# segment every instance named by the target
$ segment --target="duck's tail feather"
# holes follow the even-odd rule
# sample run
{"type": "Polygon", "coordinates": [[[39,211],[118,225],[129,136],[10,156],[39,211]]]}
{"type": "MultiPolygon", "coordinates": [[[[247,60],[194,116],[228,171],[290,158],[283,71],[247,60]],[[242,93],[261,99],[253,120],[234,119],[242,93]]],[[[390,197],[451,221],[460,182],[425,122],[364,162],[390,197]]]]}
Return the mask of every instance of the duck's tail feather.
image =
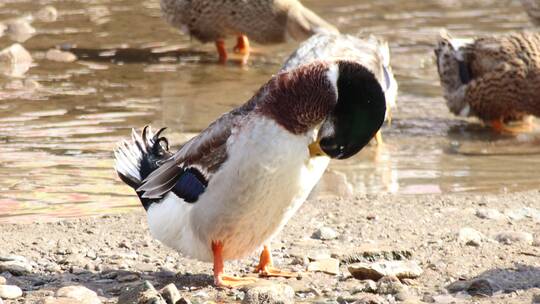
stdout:
{"type": "Polygon", "coordinates": [[[330,34],[339,34],[339,30],[335,27],[320,17],[315,13],[299,3],[298,4],[290,8],[288,15],[287,28],[287,33],[294,39],[298,41],[304,40],[315,34],[323,33],[330,34]]]}
{"type": "Polygon", "coordinates": [[[121,180],[131,187],[136,190],[141,185],[143,180],[153,171],[159,167],[161,161],[168,158],[172,155],[169,151],[168,140],[164,137],[159,136],[166,128],[160,129],[154,134],[151,127],[145,126],[140,136],[133,128],[131,141],[121,141],[115,151],[115,168],[121,180]]]}

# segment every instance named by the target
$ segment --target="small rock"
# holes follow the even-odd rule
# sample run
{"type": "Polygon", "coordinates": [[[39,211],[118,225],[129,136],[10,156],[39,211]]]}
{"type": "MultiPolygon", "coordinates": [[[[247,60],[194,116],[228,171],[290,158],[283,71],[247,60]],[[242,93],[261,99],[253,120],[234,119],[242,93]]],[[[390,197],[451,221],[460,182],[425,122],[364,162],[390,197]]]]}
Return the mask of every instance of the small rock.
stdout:
{"type": "Polygon", "coordinates": [[[495,238],[500,243],[508,245],[516,243],[521,243],[529,245],[533,245],[533,235],[529,233],[525,232],[516,232],[511,231],[507,232],[503,232],[499,233],[495,236],[495,238]]]}
{"type": "Polygon", "coordinates": [[[56,297],[61,298],[65,298],[70,299],[78,303],[83,304],[100,304],[101,301],[95,292],[83,286],[66,286],[57,290],[56,297]]]}
{"type": "Polygon", "coordinates": [[[266,282],[261,282],[246,287],[246,293],[242,302],[244,304],[283,304],[294,303],[294,299],[295,293],[292,287],[282,284],[277,284],[266,282]]]}
{"type": "Polygon", "coordinates": [[[363,293],[375,293],[377,290],[377,283],[372,280],[362,280],[364,281],[360,281],[358,285],[353,288],[352,293],[352,294],[363,293]]]}
{"type": "Polygon", "coordinates": [[[394,276],[401,279],[408,278],[417,278],[424,272],[417,263],[413,261],[378,261],[380,262],[368,263],[358,263],[349,265],[348,269],[354,278],[361,280],[366,280],[368,279],[376,281],[385,276],[394,276]]]}
{"type": "Polygon", "coordinates": [[[0,285],[5,285],[7,282],[6,278],[2,276],[0,276],[0,285]]]}
{"type": "Polygon", "coordinates": [[[338,237],[338,233],[334,230],[332,228],[326,227],[321,227],[313,233],[312,238],[316,239],[325,240],[330,240],[335,239],[338,237]]]}
{"type": "Polygon", "coordinates": [[[0,298],[5,299],[15,299],[22,296],[22,291],[18,286],[12,285],[0,285],[0,298]]]}
{"type": "Polygon", "coordinates": [[[401,283],[397,277],[393,276],[385,276],[380,279],[377,283],[377,293],[380,294],[390,294],[394,295],[403,291],[407,289],[407,287],[401,283]]]}
{"type": "Polygon", "coordinates": [[[337,275],[340,273],[339,266],[339,260],[332,258],[325,258],[327,259],[322,259],[312,262],[308,263],[307,271],[314,272],[318,271],[333,275],[337,275]]]}
{"type": "Polygon", "coordinates": [[[30,274],[32,271],[32,267],[30,263],[25,259],[25,261],[21,260],[16,260],[6,261],[0,262],[0,272],[4,272],[6,271],[11,273],[12,274],[17,276],[30,274]]]}
{"type": "Polygon", "coordinates": [[[485,240],[485,236],[481,233],[475,229],[469,228],[466,227],[461,229],[458,234],[458,241],[463,244],[473,246],[480,246],[483,240],[485,240]]]}
{"type": "Polygon", "coordinates": [[[463,303],[463,300],[455,297],[451,295],[436,295],[432,297],[433,299],[433,303],[440,304],[452,304],[463,303]]]}
{"type": "Polygon", "coordinates": [[[155,289],[151,283],[146,281],[141,284],[137,286],[133,287],[129,286],[123,290],[118,299],[118,304],[165,304],[167,303],[159,293],[155,289]]]}
{"type": "Polygon", "coordinates": [[[501,212],[496,209],[486,208],[481,208],[483,209],[478,209],[476,212],[476,216],[482,219],[498,220],[504,218],[504,216],[501,212]]]}
{"type": "Polygon", "coordinates": [[[411,259],[413,255],[412,251],[404,249],[398,249],[370,244],[364,244],[364,245],[352,248],[338,248],[333,251],[331,256],[340,260],[342,263],[349,264],[360,262],[373,262],[379,260],[404,260],[411,259]]]}
{"type": "Polygon", "coordinates": [[[73,62],[77,60],[77,59],[76,55],[70,52],[58,50],[59,49],[52,49],[48,50],[45,56],[48,60],[59,62],[73,62]]]}
{"type": "Polygon", "coordinates": [[[74,302],[72,299],[66,298],[57,298],[49,296],[40,301],[39,304],[74,304],[74,302]]]}
{"type": "Polygon", "coordinates": [[[176,304],[179,300],[180,302],[181,297],[179,292],[175,285],[171,283],[171,284],[166,285],[165,287],[160,290],[160,292],[167,304],[176,304]]]}
{"type": "Polygon", "coordinates": [[[386,299],[380,296],[372,294],[361,294],[354,303],[355,304],[387,304],[388,302],[386,299]]]}
{"type": "Polygon", "coordinates": [[[58,16],[58,12],[56,8],[52,6],[45,6],[45,7],[41,9],[36,13],[35,12],[34,17],[40,21],[45,22],[52,22],[56,21],[58,16]]]}

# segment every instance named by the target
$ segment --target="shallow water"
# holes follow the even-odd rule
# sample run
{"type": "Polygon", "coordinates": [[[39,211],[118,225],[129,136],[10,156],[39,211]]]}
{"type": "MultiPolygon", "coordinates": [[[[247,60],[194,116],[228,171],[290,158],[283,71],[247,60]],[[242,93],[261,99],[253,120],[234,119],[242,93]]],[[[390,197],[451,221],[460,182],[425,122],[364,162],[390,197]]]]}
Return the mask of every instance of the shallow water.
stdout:
{"type": "MultiPolygon", "coordinates": [[[[258,51],[247,68],[240,68],[234,59],[225,66],[217,65],[213,45],[203,45],[178,32],[161,20],[158,1],[98,0],[61,1],[43,0],[2,0],[0,4],[0,21],[34,12],[46,5],[54,5],[59,11],[58,21],[32,23],[38,32],[23,43],[35,59],[34,65],[22,77],[0,76],[0,221],[26,221],[118,212],[140,207],[131,189],[121,183],[113,171],[112,152],[116,142],[128,136],[131,128],[151,124],[156,127],[167,126],[171,142],[177,144],[188,135],[199,132],[222,113],[244,102],[279,69],[281,63],[297,44],[291,43],[267,47],[255,46],[258,51]],[[43,59],[47,50],[57,46],[69,48],[81,59],[73,63],[60,63],[43,59]]],[[[387,192],[400,194],[454,192],[501,192],[537,188],[536,181],[540,180],[540,148],[536,148],[539,138],[535,135],[523,135],[516,138],[495,135],[476,121],[457,118],[449,113],[443,101],[433,60],[432,46],[440,28],[446,26],[457,36],[507,32],[533,28],[518,1],[369,0],[304,0],[305,4],[347,33],[380,35],[390,42],[393,68],[400,85],[398,109],[394,111],[392,126],[384,126],[385,145],[381,150],[372,145],[353,159],[332,163],[331,170],[344,173],[355,194],[387,192]]],[[[6,36],[0,38],[0,48],[10,45],[12,41],[6,36]]],[[[331,190],[333,181],[327,178],[323,181],[331,190]]]]}

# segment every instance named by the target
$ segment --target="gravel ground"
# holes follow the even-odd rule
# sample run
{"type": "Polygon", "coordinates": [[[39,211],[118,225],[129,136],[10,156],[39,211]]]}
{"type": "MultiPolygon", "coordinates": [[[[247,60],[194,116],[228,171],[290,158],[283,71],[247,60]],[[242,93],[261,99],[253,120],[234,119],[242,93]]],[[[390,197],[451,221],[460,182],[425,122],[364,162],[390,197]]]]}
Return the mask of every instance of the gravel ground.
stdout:
{"type": "MultiPolygon", "coordinates": [[[[187,259],[152,239],[148,231],[143,210],[119,216],[107,216],[48,223],[0,225],[0,295],[5,303],[199,303],[211,302],[276,303],[304,302],[337,303],[531,303],[540,302],[540,194],[537,190],[519,193],[492,195],[461,195],[398,196],[388,195],[358,196],[346,199],[328,197],[308,200],[273,243],[274,262],[282,268],[300,272],[295,279],[271,278],[239,290],[223,290],[212,287],[212,265],[187,259]]],[[[226,263],[226,270],[239,275],[250,275],[257,261],[257,252],[250,258],[226,263]]]]}

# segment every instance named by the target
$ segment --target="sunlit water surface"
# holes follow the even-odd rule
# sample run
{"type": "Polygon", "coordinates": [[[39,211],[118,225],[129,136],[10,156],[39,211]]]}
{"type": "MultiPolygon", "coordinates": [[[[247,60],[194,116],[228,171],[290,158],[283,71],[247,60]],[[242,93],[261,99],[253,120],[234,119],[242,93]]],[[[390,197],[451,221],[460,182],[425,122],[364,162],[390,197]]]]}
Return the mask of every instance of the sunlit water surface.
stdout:
{"type": "MultiPolygon", "coordinates": [[[[234,59],[225,66],[217,64],[213,44],[203,45],[178,32],[160,20],[159,1],[103,0],[38,1],[30,0],[2,0],[0,4],[0,21],[34,12],[46,5],[54,5],[60,13],[56,22],[34,22],[37,33],[22,44],[32,53],[36,63],[22,77],[0,76],[0,209],[0,221],[27,221],[119,212],[140,207],[133,191],[120,182],[113,170],[112,151],[118,141],[128,136],[131,128],[151,124],[156,127],[167,126],[171,142],[176,144],[203,129],[221,114],[244,102],[272,75],[297,44],[292,43],[265,47],[256,45],[257,51],[247,68],[241,68],[234,59]],[[71,48],[81,59],[73,63],[59,63],[44,59],[45,52],[52,47],[71,48]],[[28,80],[39,83],[37,90],[28,80]]],[[[466,120],[452,116],[444,105],[433,59],[433,45],[439,30],[447,26],[456,36],[507,32],[533,28],[518,1],[368,0],[304,0],[305,4],[347,33],[362,35],[375,34],[389,40],[392,52],[392,64],[400,85],[398,109],[394,111],[392,125],[384,127],[385,146],[378,149],[373,144],[351,160],[331,163],[331,172],[322,182],[320,194],[340,188],[338,195],[342,195],[345,175],[350,194],[387,192],[399,194],[459,192],[502,192],[538,188],[540,158],[536,134],[511,137],[496,135],[473,119],[466,120]]],[[[13,42],[6,35],[0,39],[0,49],[13,42]]]]}

